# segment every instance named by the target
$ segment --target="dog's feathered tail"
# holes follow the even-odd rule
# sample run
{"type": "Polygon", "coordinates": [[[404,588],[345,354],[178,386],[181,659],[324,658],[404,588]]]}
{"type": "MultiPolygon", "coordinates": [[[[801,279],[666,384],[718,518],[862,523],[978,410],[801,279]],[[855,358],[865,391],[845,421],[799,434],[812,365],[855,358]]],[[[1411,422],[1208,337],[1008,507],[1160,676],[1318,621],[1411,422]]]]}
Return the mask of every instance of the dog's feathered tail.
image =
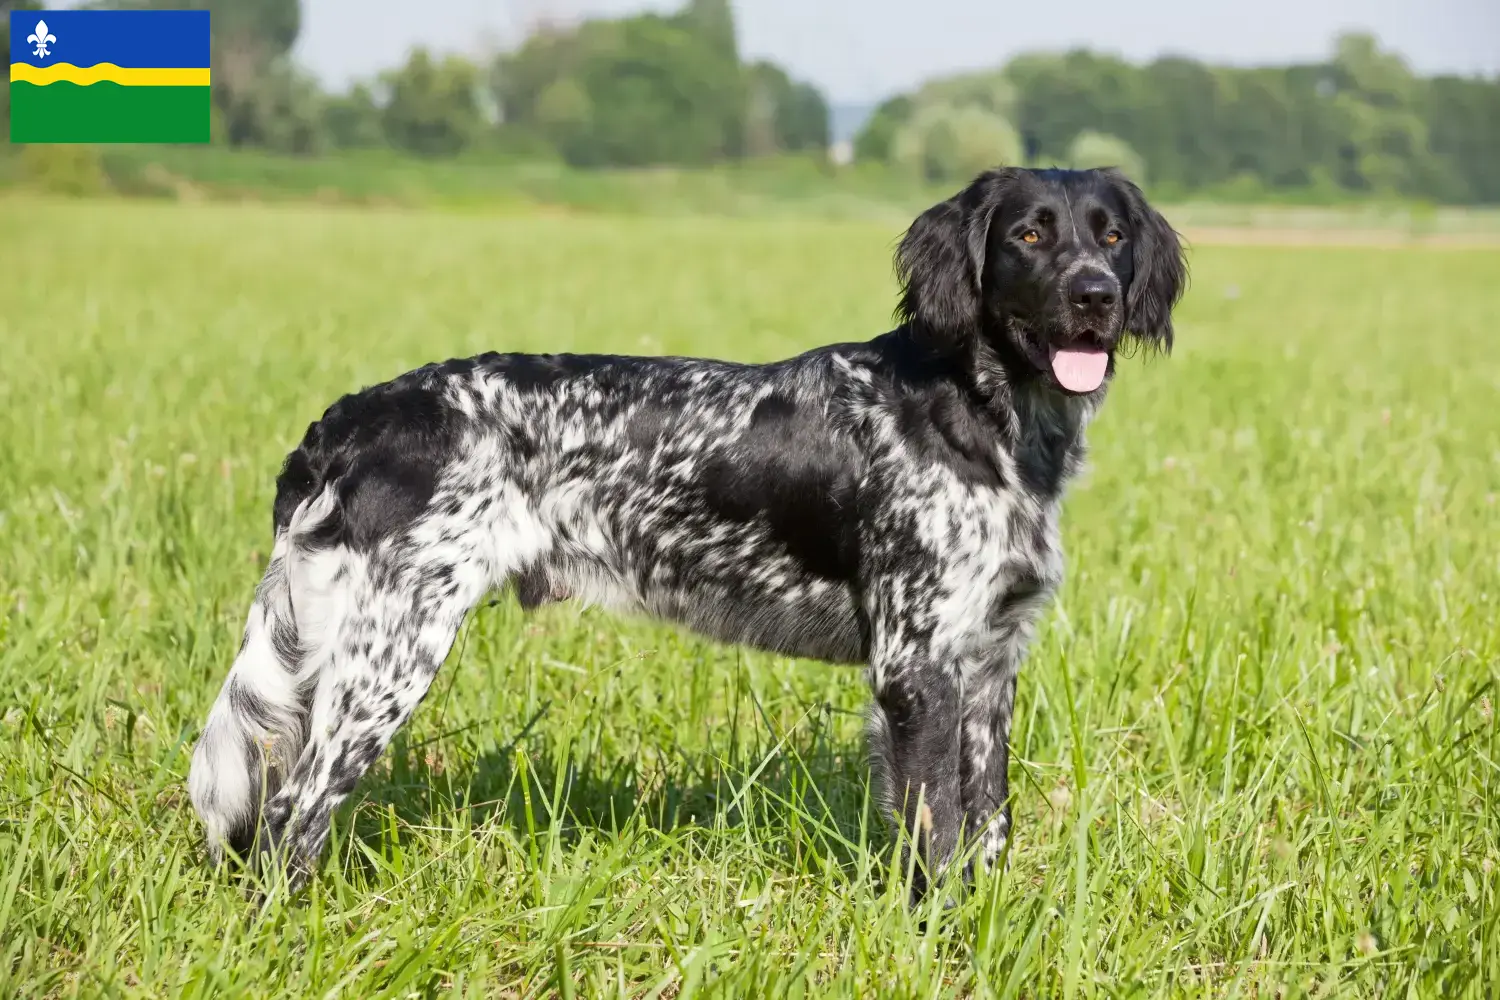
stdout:
{"type": "Polygon", "coordinates": [[[327,521],[335,496],[330,488],[314,499],[301,498],[291,516],[277,525],[275,547],[250,609],[239,651],[206,721],[194,752],[189,779],[190,799],[205,826],[210,854],[218,860],[225,845],[243,857],[254,846],[263,806],[284,783],[303,751],[318,674],[328,659],[323,648],[335,630],[329,627],[343,609],[316,551],[301,543],[327,521]]]}
{"type": "Polygon", "coordinates": [[[243,855],[252,845],[260,810],[296,759],[305,740],[307,713],[300,670],[302,655],[291,599],[287,561],[290,549],[286,532],[279,532],[270,562],[251,606],[239,652],[209,714],[194,753],[189,780],[190,799],[207,829],[209,850],[216,858],[224,845],[243,855]]]}

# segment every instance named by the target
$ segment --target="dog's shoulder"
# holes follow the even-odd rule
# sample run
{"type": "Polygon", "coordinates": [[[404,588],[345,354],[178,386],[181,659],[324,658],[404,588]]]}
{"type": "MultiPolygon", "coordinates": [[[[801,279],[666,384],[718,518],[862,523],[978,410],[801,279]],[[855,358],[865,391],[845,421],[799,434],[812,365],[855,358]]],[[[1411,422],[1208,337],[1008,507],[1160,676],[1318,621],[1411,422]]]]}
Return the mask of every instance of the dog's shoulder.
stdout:
{"type": "Polygon", "coordinates": [[[900,328],[866,343],[838,345],[825,349],[831,370],[840,376],[838,390],[847,395],[850,410],[858,416],[873,449],[887,452],[894,464],[916,476],[951,473],[963,482],[992,487],[1004,485],[998,448],[1003,444],[1004,428],[991,404],[975,393],[962,366],[955,359],[935,352],[900,328]]]}

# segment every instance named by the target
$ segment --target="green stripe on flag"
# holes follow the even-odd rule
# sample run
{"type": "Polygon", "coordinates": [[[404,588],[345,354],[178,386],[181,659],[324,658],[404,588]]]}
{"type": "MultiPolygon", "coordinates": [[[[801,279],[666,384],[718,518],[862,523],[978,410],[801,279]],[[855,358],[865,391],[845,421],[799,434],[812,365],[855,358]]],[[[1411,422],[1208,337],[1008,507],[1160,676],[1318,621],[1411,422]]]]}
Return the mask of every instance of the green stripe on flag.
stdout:
{"type": "Polygon", "coordinates": [[[59,143],[76,142],[99,143],[204,143],[210,140],[211,100],[209,87],[154,86],[123,86],[107,81],[84,86],[61,81],[43,86],[13,80],[10,85],[11,109],[10,142],[15,143],[59,143]]]}

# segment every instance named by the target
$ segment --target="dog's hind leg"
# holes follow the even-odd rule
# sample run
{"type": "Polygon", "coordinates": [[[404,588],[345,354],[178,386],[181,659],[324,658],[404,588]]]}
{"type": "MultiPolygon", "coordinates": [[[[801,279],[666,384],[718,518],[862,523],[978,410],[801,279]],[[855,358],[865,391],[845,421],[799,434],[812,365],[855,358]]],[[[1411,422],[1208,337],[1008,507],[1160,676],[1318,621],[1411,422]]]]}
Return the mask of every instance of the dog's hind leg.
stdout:
{"type": "Polygon", "coordinates": [[[479,529],[416,527],[411,532],[364,551],[338,544],[309,554],[298,563],[293,582],[293,601],[314,594],[331,613],[309,630],[318,660],[318,678],[306,743],[287,782],[266,806],[263,835],[266,848],[281,854],[281,860],[297,881],[309,874],[323,850],[332,815],[423,699],[447,655],[464,618],[491,585],[493,567],[479,529]]]}

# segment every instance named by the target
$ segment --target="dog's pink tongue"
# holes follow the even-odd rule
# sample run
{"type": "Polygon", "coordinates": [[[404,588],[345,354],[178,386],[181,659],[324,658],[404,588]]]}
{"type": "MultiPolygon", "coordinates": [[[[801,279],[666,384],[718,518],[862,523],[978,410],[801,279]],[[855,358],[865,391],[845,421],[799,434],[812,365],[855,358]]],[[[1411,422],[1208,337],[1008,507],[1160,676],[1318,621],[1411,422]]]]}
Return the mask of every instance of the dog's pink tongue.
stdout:
{"type": "Polygon", "coordinates": [[[1057,381],[1067,390],[1080,393],[1091,392],[1097,389],[1104,380],[1109,356],[1105,351],[1094,349],[1059,349],[1053,351],[1051,361],[1052,368],[1057,381]]]}

